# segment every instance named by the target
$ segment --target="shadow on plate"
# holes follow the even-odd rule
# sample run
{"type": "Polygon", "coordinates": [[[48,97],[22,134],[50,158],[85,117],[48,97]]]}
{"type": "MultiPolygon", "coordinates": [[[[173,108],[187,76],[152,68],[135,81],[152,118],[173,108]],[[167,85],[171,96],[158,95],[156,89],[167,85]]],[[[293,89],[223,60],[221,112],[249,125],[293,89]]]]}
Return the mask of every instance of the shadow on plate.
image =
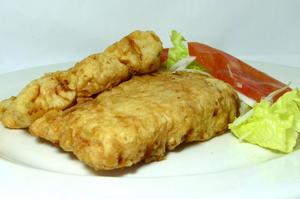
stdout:
{"type": "MultiPolygon", "coordinates": [[[[142,162],[136,164],[130,167],[118,169],[110,170],[104,171],[106,170],[97,171],[83,163],[82,164],[84,170],[88,171],[88,174],[84,174],[87,175],[97,176],[114,177],[120,177],[125,176],[129,174],[134,174],[138,172],[138,170],[151,164],[155,164],[155,162],[146,163],[142,161],[142,162]]],[[[60,155],[61,154],[66,154],[69,159],[73,161],[79,161],[78,159],[73,153],[64,151],[64,150],[50,142],[44,139],[40,138],[36,138],[36,141],[40,144],[47,145],[50,147],[54,147],[60,155]]],[[[160,160],[165,162],[169,153],[178,153],[187,148],[191,148],[196,146],[197,145],[201,144],[201,142],[193,142],[189,143],[184,143],[175,148],[174,150],[167,152],[166,159],[160,160]]],[[[82,174],[71,173],[68,173],[66,174],[80,175],[82,174]]],[[[56,171],[50,170],[53,172],[58,172],[56,171]]]]}
{"type": "MultiPolygon", "coordinates": [[[[97,171],[92,168],[81,162],[83,166],[84,169],[88,171],[91,175],[98,176],[117,177],[126,176],[124,175],[136,173],[139,168],[146,165],[147,164],[143,162],[139,163],[127,168],[118,169],[105,171],[97,171]]],[[[39,144],[47,145],[50,147],[54,147],[57,151],[58,153],[62,154],[66,154],[69,159],[73,161],[81,161],[71,152],[67,152],[65,151],[61,148],[46,140],[41,138],[38,138],[36,139],[39,144]]],[[[54,171],[52,170],[52,172],[56,172],[54,171]]],[[[72,173],[67,173],[70,174],[72,173]]]]}

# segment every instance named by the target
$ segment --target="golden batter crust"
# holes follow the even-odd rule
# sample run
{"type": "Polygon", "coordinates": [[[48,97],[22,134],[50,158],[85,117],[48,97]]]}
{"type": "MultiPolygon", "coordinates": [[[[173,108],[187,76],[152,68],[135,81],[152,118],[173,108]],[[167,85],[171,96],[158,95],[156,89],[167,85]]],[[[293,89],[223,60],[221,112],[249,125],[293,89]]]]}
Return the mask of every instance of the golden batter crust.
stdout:
{"type": "Polygon", "coordinates": [[[147,162],[164,159],[167,151],[173,149],[184,142],[201,141],[207,140],[226,131],[229,123],[237,116],[240,102],[236,93],[232,87],[220,80],[194,73],[180,72],[174,74],[169,72],[161,71],[152,74],[134,77],[130,80],[100,94],[97,98],[74,106],[64,111],[54,110],[47,113],[31,125],[30,132],[34,135],[46,139],[68,151],[72,152],[83,162],[96,170],[107,170],[131,166],[143,160],[147,162]]]}

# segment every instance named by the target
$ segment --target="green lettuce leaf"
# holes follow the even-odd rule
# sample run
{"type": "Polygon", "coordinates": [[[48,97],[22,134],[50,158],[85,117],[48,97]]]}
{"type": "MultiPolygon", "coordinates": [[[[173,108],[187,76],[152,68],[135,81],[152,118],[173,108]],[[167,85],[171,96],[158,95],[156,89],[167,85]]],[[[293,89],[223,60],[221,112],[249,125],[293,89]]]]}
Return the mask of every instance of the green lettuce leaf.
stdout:
{"type": "Polygon", "coordinates": [[[229,125],[229,127],[233,134],[237,137],[248,142],[267,148],[279,151],[286,153],[292,152],[297,142],[298,134],[300,131],[300,96],[299,89],[295,89],[286,93],[282,96],[273,104],[266,100],[262,100],[261,102],[256,104],[251,111],[252,111],[249,117],[241,121],[238,117],[234,122],[229,125]]]}
{"type": "Polygon", "coordinates": [[[172,30],[170,38],[173,45],[173,47],[169,48],[167,62],[166,60],[166,65],[167,69],[169,69],[176,63],[182,59],[187,57],[189,54],[188,50],[185,44],[185,39],[181,34],[174,30],[172,30]]]}
{"type": "MultiPolygon", "coordinates": [[[[188,49],[186,46],[186,41],[184,37],[181,34],[174,30],[173,31],[172,29],[170,38],[173,45],[173,47],[169,48],[168,55],[168,57],[165,63],[167,69],[171,69],[173,65],[174,65],[181,60],[190,56],[189,53],[188,49]]],[[[195,61],[194,61],[185,67],[186,69],[199,70],[207,72],[207,70],[202,66],[195,61]]]]}
{"type": "Polygon", "coordinates": [[[208,70],[199,64],[195,61],[194,61],[186,67],[188,69],[199,70],[203,71],[208,72],[208,70]]]}

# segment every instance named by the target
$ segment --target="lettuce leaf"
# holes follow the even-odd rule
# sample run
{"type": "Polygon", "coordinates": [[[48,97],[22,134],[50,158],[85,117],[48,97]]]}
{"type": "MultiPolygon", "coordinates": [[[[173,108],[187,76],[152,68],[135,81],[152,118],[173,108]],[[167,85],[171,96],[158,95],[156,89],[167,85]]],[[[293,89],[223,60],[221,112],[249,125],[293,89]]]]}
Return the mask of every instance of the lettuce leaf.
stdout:
{"type": "Polygon", "coordinates": [[[199,70],[203,71],[208,72],[208,70],[199,64],[195,61],[194,61],[185,68],[195,70],[199,70]]]}
{"type": "MultiPolygon", "coordinates": [[[[180,62],[180,61],[190,57],[188,49],[185,44],[186,40],[185,39],[181,34],[174,30],[172,30],[171,33],[170,38],[173,45],[173,47],[169,48],[168,55],[168,57],[165,63],[167,69],[169,70],[173,70],[172,67],[180,62]]],[[[194,60],[194,61],[188,64],[189,65],[183,65],[179,67],[182,68],[200,71],[208,72],[204,67],[199,64],[194,60]]],[[[182,64],[186,62],[181,63],[182,64]]]]}
{"type": "Polygon", "coordinates": [[[237,137],[248,142],[267,148],[279,151],[286,153],[292,152],[297,142],[298,134],[300,131],[300,96],[299,89],[295,89],[286,93],[282,96],[272,105],[268,100],[263,100],[255,105],[251,111],[251,115],[241,122],[238,117],[233,123],[229,124],[229,127],[233,134],[237,137]]]}
{"type": "Polygon", "coordinates": [[[187,47],[185,45],[185,39],[181,34],[174,30],[172,30],[170,38],[173,45],[174,46],[170,48],[168,52],[168,57],[166,62],[166,66],[168,70],[169,69],[175,64],[182,59],[190,55],[189,54],[187,47]]]}

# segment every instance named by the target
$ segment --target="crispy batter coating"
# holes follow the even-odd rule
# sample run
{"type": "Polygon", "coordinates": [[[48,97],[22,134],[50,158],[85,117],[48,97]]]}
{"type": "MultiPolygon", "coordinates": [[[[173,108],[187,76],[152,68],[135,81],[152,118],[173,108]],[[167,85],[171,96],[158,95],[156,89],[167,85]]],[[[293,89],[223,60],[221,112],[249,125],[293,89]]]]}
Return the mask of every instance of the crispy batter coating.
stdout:
{"type": "Polygon", "coordinates": [[[140,31],[135,31],[106,49],[104,52],[92,55],[84,59],[68,70],[51,73],[33,81],[23,89],[18,96],[0,102],[0,118],[4,126],[11,128],[26,128],[35,120],[40,117],[49,110],[53,109],[62,110],[75,104],[79,97],[81,102],[85,98],[109,89],[123,81],[127,80],[134,74],[143,74],[157,70],[160,64],[159,60],[159,56],[162,49],[162,45],[160,39],[152,32],[148,31],[144,32],[140,31]]]}
{"type": "Polygon", "coordinates": [[[228,124],[237,116],[239,107],[239,99],[232,87],[220,80],[194,73],[180,72],[174,74],[164,71],[160,71],[152,74],[134,77],[130,80],[119,85],[110,90],[99,94],[97,98],[72,107],[64,111],[54,110],[47,113],[41,118],[35,121],[29,129],[32,134],[48,140],[61,147],[66,151],[72,152],[83,162],[96,170],[109,170],[118,168],[129,167],[143,160],[147,162],[164,159],[167,150],[171,150],[180,144],[186,142],[207,140],[226,131],[228,124]]]}

